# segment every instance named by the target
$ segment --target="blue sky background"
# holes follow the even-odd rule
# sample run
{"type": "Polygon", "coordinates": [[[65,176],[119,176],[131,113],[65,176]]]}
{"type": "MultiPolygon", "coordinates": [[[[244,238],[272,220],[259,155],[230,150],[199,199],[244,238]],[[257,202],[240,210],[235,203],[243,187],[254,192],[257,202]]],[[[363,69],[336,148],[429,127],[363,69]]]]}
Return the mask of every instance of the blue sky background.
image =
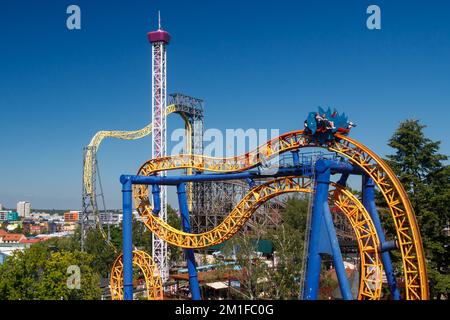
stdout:
{"type": "MultiPolygon", "coordinates": [[[[383,156],[391,152],[386,143],[401,120],[415,117],[427,125],[426,134],[432,139],[442,141],[442,153],[449,154],[450,84],[450,2],[446,1],[179,1],[36,1],[2,0],[0,6],[0,149],[0,203],[11,208],[20,200],[29,200],[34,208],[64,208],[77,209],[81,208],[82,149],[99,129],[132,130],[144,127],[151,120],[151,48],[145,33],[156,28],[157,9],[162,11],[163,27],[173,35],[168,54],[168,92],[181,92],[205,99],[206,128],[279,128],[281,132],[302,128],[306,113],[320,105],[335,107],[346,112],[358,125],[351,135],[383,156]],[[71,4],[80,5],[82,13],[82,30],[70,31],[66,28],[66,7],[71,4]],[[382,30],[369,31],[366,27],[366,7],[371,4],[380,5],[382,15],[382,30]]],[[[151,155],[151,143],[149,137],[136,142],[105,140],[99,152],[100,167],[108,207],[120,207],[120,185],[118,180],[120,173],[133,173],[151,155]]],[[[173,116],[168,122],[169,130],[182,126],[182,121],[173,116]]]]}

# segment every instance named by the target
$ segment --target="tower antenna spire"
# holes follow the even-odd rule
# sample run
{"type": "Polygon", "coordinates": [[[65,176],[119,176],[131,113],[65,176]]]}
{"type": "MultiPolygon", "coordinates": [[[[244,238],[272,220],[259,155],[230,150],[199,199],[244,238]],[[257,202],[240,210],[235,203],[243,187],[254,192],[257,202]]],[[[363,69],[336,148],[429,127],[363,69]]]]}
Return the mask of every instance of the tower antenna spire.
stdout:
{"type": "Polygon", "coordinates": [[[158,30],[161,30],[161,21],[160,12],[158,9],[158,30]]]}

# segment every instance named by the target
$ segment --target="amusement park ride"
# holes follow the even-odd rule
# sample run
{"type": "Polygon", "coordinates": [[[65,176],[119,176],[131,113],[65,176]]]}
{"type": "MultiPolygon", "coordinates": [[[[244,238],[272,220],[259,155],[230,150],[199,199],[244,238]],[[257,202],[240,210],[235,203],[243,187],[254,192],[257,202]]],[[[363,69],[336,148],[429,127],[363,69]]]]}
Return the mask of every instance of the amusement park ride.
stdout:
{"type": "Polygon", "coordinates": [[[110,283],[112,299],[133,299],[133,265],[139,267],[144,274],[148,299],[163,299],[163,284],[168,277],[167,243],[184,248],[189,274],[189,282],[192,299],[201,299],[194,250],[219,244],[234,236],[263,204],[280,195],[299,192],[310,194],[313,200],[309,218],[305,275],[299,293],[300,299],[313,300],[318,298],[320,272],[323,254],[332,255],[342,297],[347,300],[353,299],[329,206],[336,206],[349,222],[356,237],[360,260],[360,282],[357,299],[381,299],[382,275],[384,269],[392,299],[401,299],[390,256],[390,250],[398,250],[401,255],[405,299],[414,300],[428,299],[428,287],[425,261],[420,234],[412,206],[402,185],[390,167],[370,149],[348,136],[351,128],[355,126],[345,115],[319,108],[319,112],[311,112],[303,123],[304,129],[286,133],[263,144],[254,150],[242,155],[228,158],[217,158],[203,155],[202,141],[203,127],[202,101],[179,94],[170,96],[168,107],[166,95],[166,48],[171,36],[160,27],[147,35],[152,45],[152,90],[153,122],[141,130],[129,132],[119,131],[99,131],[85,150],[83,186],[83,231],[88,227],[88,216],[91,212],[98,218],[97,194],[95,190],[96,153],[102,140],[107,137],[132,140],[152,134],[152,158],[144,163],[135,175],[124,175],[120,177],[123,199],[123,247],[112,268],[110,283]],[[222,221],[210,230],[197,233],[191,232],[190,217],[195,194],[202,191],[195,187],[196,183],[213,182],[242,181],[250,190],[222,221]],[[173,112],[179,114],[185,120],[186,138],[185,154],[166,156],[166,117],[173,112]],[[135,207],[145,225],[153,234],[153,256],[139,250],[132,250],[132,219],[133,197],[135,207]],[[395,240],[386,240],[375,203],[375,186],[384,197],[396,230],[395,240]],[[166,223],[167,187],[176,187],[183,230],[179,230],[166,223]],[[361,176],[363,196],[361,200],[345,186],[350,175],[361,176]],[[316,158],[306,157],[299,151],[310,147],[327,149],[333,155],[316,158]],[[288,165],[279,166],[274,160],[283,153],[291,158],[288,165]],[[166,171],[185,169],[186,175],[167,176],[166,171]],[[331,176],[338,176],[337,183],[331,180],[331,176]],[[276,170],[267,170],[267,166],[274,166],[276,170]]]}

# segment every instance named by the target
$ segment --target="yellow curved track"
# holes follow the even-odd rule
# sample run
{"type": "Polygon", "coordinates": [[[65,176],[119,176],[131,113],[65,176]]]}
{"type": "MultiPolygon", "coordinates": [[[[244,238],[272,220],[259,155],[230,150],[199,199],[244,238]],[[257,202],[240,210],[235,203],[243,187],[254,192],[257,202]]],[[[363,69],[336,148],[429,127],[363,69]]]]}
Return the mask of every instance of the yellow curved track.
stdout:
{"type": "MultiPolygon", "coordinates": [[[[385,198],[395,224],[400,250],[402,255],[403,271],[405,280],[406,300],[428,299],[428,287],[425,263],[421,239],[413,210],[403,187],[391,169],[372,151],[358,142],[342,135],[336,135],[337,140],[327,148],[349,159],[351,163],[360,167],[372,178],[385,198]]],[[[243,155],[229,158],[217,158],[200,155],[188,155],[170,156],[147,161],[138,171],[137,175],[151,175],[161,171],[185,168],[191,168],[201,171],[224,172],[242,171],[247,170],[258,165],[263,161],[286,151],[312,146],[317,147],[303,135],[303,130],[298,130],[284,134],[277,138],[271,140],[252,151],[243,155]]],[[[152,214],[152,210],[148,196],[148,187],[135,185],[134,190],[136,208],[142,216],[147,227],[161,238],[175,245],[182,247],[200,248],[220,243],[231,237],[240,227],[248,214],[246,210],[253,202],[264,195],[265,189],[261,195],[253,188],[241,202],[243,207],[236,207],[220,225],[209,231],[198,235],[185,233],[168,225],[152,214]]],[[[305,188],[301,184],[295,188],[305,188]]]]}
{"type": "Polygon", "coordinates": [[[328,149],[338,153],[348,158],[351,162],[364,170],[374,181],[383,195],[389,207],[396,229],[399,247],[402,255],[403,273],[405,280],[406,300],[429,300],[428,284],[425,261],[421,238],[414,211],[405,190],[395,174],[392,170],[381,158],[368,148],[355,140],[341,135],[335,135],[342,141],[337,141],[328,149]]]}
{"type": "MultiPolygon", "coordinates": [[[[162,280],[160,276],[156,265],[149,254],[143,251],[137,250],[133,250],[133,265],[138,266],[144,275],[148,300],[163,300],[163,291],[162,280]]],[[[110,288],[112,300],[123,300],[123,258],[122,253],[115,261],[113,265],[110,280],[110,288]]]]}
{"type": "MultiPolygon", "coordinates": [[[[140,194],[137,197],[143,200],[135,207],[141,214],[144,224],[161,239],[173,245],[185,248],[203,248],[218,244],[232,237],[245,223],[262,203],[282,193],[293,192],[310,192],[312,185],[311,179],[306,178],[300,178],[296,179],[288,178],[274,180],[273,184],[263,184],[252,189],[249,192],[234,208],[228,216],[217,226],[211,230],[206,232],[197,234],[184,232],[174,228],[162,220],[152,214],[151,207],[147,196],[140,194]]],[[[147,188],[137,188],[144,191],[147,188]]]]}
{"type": "MultiPolygon", "coordinates": [[[[143,138],[151,134],[152,130],[152,122],[150,124],[141,129],[133,131],[109,131],[105,130],[97,132],[91,140],[86,149],[83,171],[83,182],[85,190],[89,195],[91,205],[94,209],[94,203],[96,195],[94,193],[94,187],[92,184],[93,180],[94,164],[93,159],[94,155],[98,150],[103,140],[107,138],[114,138],[124,140],[135,140],[143,138]]],[[[166,115],[179,112],[185,123],[186,133],[186,137],[192,137],[192,127],[186,114],[177,110],[177,105],[172,104],[166,107],[166,115]]],[[[107,240],[108,238],[100,223],[98,212],[94,212],[95,219],[103,238],[104,238],[109,246],[117,253],[117,250],[111,242],[107,240]]],[[[188,184],[188,188],[187,192],[189,209],[192,207],[192,184],[188,184]]],[[[190,138],[186,138],[186,152],[190,153],[192,150],[192,142],[190,138]]],[[[187,175],[192,174],[192,169],[187,169],[187,175]]]]}
{"type": "MultiPolygon", "coordinates": [[[[253,188],[236,206],[225,220],[211,231],[198,234],[193,234],[182,232],[176,229],[159,219],[152,219],[152,215],[143,215],[144,223],[160,238],[174,245],[186,248],[204,248],[222,242],[232,237],[245,223],[258,208],[267,201],[279,195],[295,192],[303,192],[308,193],[312,192],[312,181],[305,177],[284,177],[269,181],[253,188]],[[220,242],[214,241],[220,238],[220,242]]],[[[382,282],[381,277],[383,267],[378,253],[379,247],[379,241],[376,231],[369,214],[357,198],[350,192],[344,188],[331,184],[335,189],[331,191],[330,199],[334,202],[350,221],[356,236],[361,259],[361,278],[358,299],[365,300],[365,299],[376,300],[380,298],[382,282]]]]}
{"type": "Polygon", "coordinates": [[[363,205],[349,190],[335,184],[331,184],[335,189],[332,193],[331,199],[334,203],[345,215],[349,221],[355,233],[358,244],[358,248],[361,261],[361,270],[360,283],[358,297],[359,300],[379,300],[381,296],[383,266],[381,261],[379,249],[380,243],[373,221],[363,205]]]}
{"type": "MultiPolygon", "coordinates": [[[[83,182],[87,193],[92,194],[93,190],[93,186],[91,185],[92,179],[92,175],[93,171],[92,162],[93,153],[97,151],[102,141],[107,138],[115,138],[125,140],[135,140],[140,139],[151,134],[152,130],[152,122],[150,124],[141,129],[133,131],[106,131],[106,130],[97,132],[91,140],[88,146],[85,157],[85,164],[83,170],[83,182]]],[[[169,105],[166,110],[166,115],[177,112],[175,105],[169,105]]],[[[186,126],[191,127],[189,122],[185,116],[183,116],[186,126]]],[[[190,142],[186,142],[190,144],[187,147],[188,153],[190,149],[191,151],[190,142]]]]}

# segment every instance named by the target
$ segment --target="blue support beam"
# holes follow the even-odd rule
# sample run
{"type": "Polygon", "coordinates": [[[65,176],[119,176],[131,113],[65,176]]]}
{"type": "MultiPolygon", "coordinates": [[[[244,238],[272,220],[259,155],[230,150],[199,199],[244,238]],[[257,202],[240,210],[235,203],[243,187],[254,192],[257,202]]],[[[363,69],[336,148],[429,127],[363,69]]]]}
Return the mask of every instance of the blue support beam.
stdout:
{"type": "MultiPolygon", "coordinates": [[[[193,249],[184,249],[188,270],[189,276],[189,280],[190,288],[192,296],[192,300],[201,300],[201,296],[198,279],[195,258],[193,249]]],[[[191,232],[187,199],[186,194],[186,188],[185,183],[181,183],[177,185],[177,190],[180,212],[182,221],[182,225],[183,231],[189,233],[191,232]]]]}
{"type": "Polygon", "coordinates": [[[157,216],[159,213],[161,209],[160,186],[156,184],[152,185],[153,206],[153,208],[152,213],[157,216]]]}
{"type": "Polygon", "coordinates": [[[381,252],[385,252],[393,250],[398,249],[398,245],[396,240],[389,240],[391,241],[386,241],[380,244],[380,250],[381,252]]]}
{"type": "Polygon", "coordinates": [[[337,184],[343,187],[346,187],[347,182],[349,175],[349,173],[343,173],[340,178],[337,182],[337,184]]]}
{"type": "Polygon", "coordinates": [[[250,178],[246,178],[246,180],[251,190],[255,185],[255,181],[254,180],[250,178]]]}
{"type": "Polygon", "coordinates": [[[121,179],[122,187],[123,211],[122,231],[123,241],[123,249],[122,247],[123,255],[123,286],[124,300],[133,300],[133,286],[132,282],[133,278],[132,259],[132,183],[130,178],[121,179]]]}
{"type": "MultiPolygon", "coordinates": [[[[301,167],[283,168],[278,168],[274,173],[265,174],[265,171],[255,170],[251,170],[243,172],[233,173],[219,173],[215,174],[207,173],[193,175],[173,176],[148,176],[124,175],[124,177],[130,177],[133,184],[160,185],[177,185],[184,182],[220,181],[243,179],[272,178],[288,176],[311,176],[312,174],[309,166],[299,166],[301,167]]],[[[338,173],[361,174],[361,170],[348,163],[334,160],[319,160],[330,169],[330,173],[338,173]]]]}
{"type": "Polygon", "coordinates": [[[327,254],[331,256],[333,254],[331,246],[331,241],[328,234],[327,227],[325,221],[326,220],[322,217],[321,227],[319,232],[320,236],[319,245],[319,254],[324,255],[322,254],[327,254]]]}
{"type": "Polygon", "coordinates": [[[329,167],[320,164],[318,160],[315,167],[316,175],[316,180],[315,191],[311,216],[311,229],[306,232],[310,232],[309,239],[308,253],[307,255],[308,259],[307,263],[305,281],[305,291],[303,295],[305,300],[317,300],[319,287],[321,266],[320,243],[320,235],[321,225],[323,221],[323,204],[327,202],[331,171],[329,167]]]}
{"type": "Polygon", "coordinates": [[[308,257],[305,281],[305,291],[303,297],[307,300],[317,300],[320,280],[321,260],[321,253],[324,249],[321,239],[326,238],[329,240],[329,246],[333,257],[342,297],[347,300],[352,300],[353,298],[343,262],[331,214],[328,205],[328,195],[331,173],[338,172],[346,173],[353,169],[347,164],[332,160],[319,159],[315,165],[315,171],[316,181],[311,221],[311,227],[309,239],[308,257]],[[321,234],[326,231],[328,234],[321,234]],[[325,228],[322,227],[325,223],[325,228]]]}
{"type": "Polygon", "coordinates": [[[293,159],[293,164],[294,166],[298,166],[300,165],[299,150],[293,150],[295,151],[291,151],[293,159]]]}
{"type": "MultiPolygon", "coordinates": [[[[387,248],[391,249],[392,245],[386,241],[380,219],[376,208],[375,199],[375,185],[372,179],[366,175],[363,175],[363,204],[370,215],[374,224],[377,233],[379,238],[380,244],[380,249],[387,248]]],[[[382,250],[381,256],[389,287],[393,300],[400,300],[400,294],[397,285],[397,283],[393,269],[391,259],[388,250],[382,250]]]]}
{"type": "Polygon", "coordinates": [[[341,293],[344,300],[353,300],[353,297],[343,261],[333,221],[329,207],[328,203],[326,201],[323,205],[323,214],[328,235],[331,247],[333,259],[338,280],[341,293]]]}

